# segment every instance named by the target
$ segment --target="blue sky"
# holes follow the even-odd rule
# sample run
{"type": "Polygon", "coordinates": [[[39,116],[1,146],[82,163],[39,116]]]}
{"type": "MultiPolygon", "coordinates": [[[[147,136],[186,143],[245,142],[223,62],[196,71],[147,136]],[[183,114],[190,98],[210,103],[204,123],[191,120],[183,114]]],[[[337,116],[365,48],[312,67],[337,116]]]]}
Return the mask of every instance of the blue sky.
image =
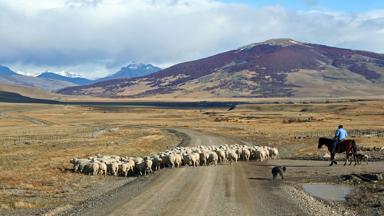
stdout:
{"type": "Polygon", "coordinates": [[[0,65],[9,66],[18,72],[36,75],[44,71],[53,71],[74,73],[90,78],[101,77],[114,72],[131,62],[151,63],[163,67],[182,62],[201,58],[254,43],[274,38],[291,38],[299,41],[384,53],[384,0],[292,0],[288,1],[276,0],[104,0],[0,0],[0,65]]]}
{"type": "Polygon", "coordinates": [[[358,13],[373,10],[380,9],[384,9],[384,0],[221,0],[222,2],[233,3],[238,3],[250,5],[256,7],[266,6],[273,5],[281,5],[287,8],[295,10],[329,10],[347,12],[358,13]]]}

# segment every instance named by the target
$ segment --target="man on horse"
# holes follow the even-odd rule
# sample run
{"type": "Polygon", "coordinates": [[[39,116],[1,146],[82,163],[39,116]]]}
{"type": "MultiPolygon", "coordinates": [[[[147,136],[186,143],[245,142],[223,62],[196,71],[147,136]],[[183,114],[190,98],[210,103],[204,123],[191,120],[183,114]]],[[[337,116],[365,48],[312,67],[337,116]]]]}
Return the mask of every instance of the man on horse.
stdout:
{"type": "Polygon", "coordinates": [[[336,149],[338,145],[344,141],[348,136],[348,135],[347,131],[343,128],[343,125],[339,125],[338,128],[335,133],[335,138],[334,136],[335,141],[333,143],[332,148],[332,152],[330,153],[336,153],[336,149]]]}

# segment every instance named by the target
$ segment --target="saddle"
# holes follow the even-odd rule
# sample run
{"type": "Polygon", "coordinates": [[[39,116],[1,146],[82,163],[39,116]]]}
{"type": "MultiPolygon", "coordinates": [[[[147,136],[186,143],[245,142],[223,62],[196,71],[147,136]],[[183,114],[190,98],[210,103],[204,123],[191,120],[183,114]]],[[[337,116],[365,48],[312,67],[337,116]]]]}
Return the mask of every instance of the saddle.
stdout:
{"type": "Polygon", "coordinates": [[[339,152],[342,145],[346,145],[345,144],[347,141],[347,139],[345,139],[337,143],[336,148],[336,152],[339,152]]]}

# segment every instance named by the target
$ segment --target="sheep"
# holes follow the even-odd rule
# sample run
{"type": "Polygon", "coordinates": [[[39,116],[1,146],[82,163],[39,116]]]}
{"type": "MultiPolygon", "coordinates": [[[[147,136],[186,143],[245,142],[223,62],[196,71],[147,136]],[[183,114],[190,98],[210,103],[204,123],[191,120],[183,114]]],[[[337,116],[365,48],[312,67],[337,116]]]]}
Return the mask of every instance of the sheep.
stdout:
{"type": "Polygon", "coordinates": [[[228,160],[230,163],[231,165],[233,162],[237,163],[238,157],[238,155],[235,150],[230,149],[230,150],[227,151],[227,156],[228,160]]]}
{"type": "Polygon", "coordinates": [[[107,165],[105,163],[101,162],[98,163],[99,165],[98,175],[102,175],[106,176],[107,174],[107,165]]]}
{"type": "Polygon", "coordinates": [[[200,163],[201,167],[203,165],[205,165],[206,167],[207,163],[209,157],[209,153],[204,151],[200,153],[200,163]]]}
{"type": "Polygon", "coordinates": [[[143,175],[144,171],[146,167],[145,161],[140,162],[142,163],[135,163],[135,170],[138,175],[143,175]]]}
{"type": "Polygon", "coordinates": [[[179,168],[182,162],[182,156],[179,154],[175,154],[175,161],[174,162],[177,168],[179,168]]]}
{"type": "Polygon", "coordinates": [[[128,175],[128,174],[130,168],[128,163],[126,162],[124,162],[120,164],[119,168],[119,172],[122,176],[127,177],[128,175]]]}
{"type": "Polygon", "coordinates": [[[159,170],[160,168],[161,170],[161,164],[162,166],[163,161],[161,157],[157,155],[156,154],[153,158],[153,166],[155,171],[159,170]]]}
{"type": "Polygon", "coordinates": [[[168,154],[170,155],[166,155],[162,156],[162,159],[167,166],[173,168],[175,167],[176,155],[174,154],[168,154]]]}
{"type": "Polygon", "coordinates": [[[244,148],[243,150],[242,148],[241,158],[244,160],[248,161],[250,157],[250,151],[248,149],[244,148]]]}
{"type": "Polygon", "coordinates": [[[108,174],[112,175],[117,176],[119,168],[120,161],[118,162],[115,161],[110,159],[103,159],[102,162],[105,162],[107,166],[108,174]]]}
{"type": "Polygon", "coordinates": [[[134,157],[134,164],[135,162],[134,171],[139,174],[141,173],[141,167],[144,161],[144,159],[140,157],[136,157],[135,159],[134,157]]]}
{"type": "Polygon", "coordinates": [[[271,148],[267,149],[269,150],[269,155],[271,159],[277,159],[279,155],[278,149],[276,148],[271,148]]]}
{"type": "Polygon", "coordinates": [[[183,161],[185,165],[196,167],[198,163],[199,159],[199,154],[195,153],[188,153],[183,155],[183,161]]]}
{"type": "Polygon", "coordinates": [[[78,172],[83,173],[84,171],[85,166],[91,161],[88,159],[80,159],[74,158],[70,160],[70,163],[74,164],[73,165],[73,170],[74,172],[78,172]]]}
{"type": "Polygon", "coordinates": [[[147,173],[151,173],[153,172],[152,167],[153,163],[151,159],[148,159],[144,161],[144,175],[147,175],[147,173]]]}
{"type": "Polygon", "coordinates": [[[209,159],[208,157],[209,164],[212,164],[216,166],[218,162],[218,156],[216,152],[210,152],[209,155],[209,159]]]}
{"type": "Polygon", "coordinates": [[[133,173],[134,173],[135,162],[132,160],[127,160],[127,161],[120,164],[119,167],[119,172],[122,176],[127,177],[129,173],[130,170],[132,174],[133,173]]]}
{"type": "Polygon", "coordinates": [[[224,150],[216,150],[216,152],[218,156],[218,162],[221,163],[222,163],[226,161],[226,156],[224,150]]]}
{"type": "MultiPolygon", "coordinates": [[[[158,153],[152,156],[138,157],[130,157],[126,156],[122,157],[115,155],[105,155],[99,154],[83,159],[74,158],[69,161],[73,166],[73,171],[83,173],[89,175],[115,175],[128,176],[130,172],[133,174],[142,175],[146,175],[165,167],[170,167],[174,168],[183,165],[193,166],[194,167],[206,165],[215,165],[228,161],[231,165],[239,160],[252,160],[263,161],[269,159],[277,159],[279,155],[278,149],[276,148],[264,146],[248,146],[236,144],[234,145],[206,146],[186,147],[178,147],[158,153]]],[[[362,155],[361,158],[367,160],[367,156],[362,155]]]]}
{"type": "Polygon", "coordinates": [[[88,175],[97,175],[99,172],[99,163],[97,162],[91,162],[87,164],[87,169],[88,175]]]}

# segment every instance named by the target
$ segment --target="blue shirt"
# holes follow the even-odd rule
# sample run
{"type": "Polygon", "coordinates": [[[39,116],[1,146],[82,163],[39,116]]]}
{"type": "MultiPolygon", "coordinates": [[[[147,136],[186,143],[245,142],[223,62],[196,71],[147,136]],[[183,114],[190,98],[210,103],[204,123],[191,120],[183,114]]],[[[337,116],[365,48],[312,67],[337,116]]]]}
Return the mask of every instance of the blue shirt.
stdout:
{"type": "Polygon", "coordinates": [[[344,140],[348,135],[347,131],[343,128],[340,128],[337,130],[336,131],[335,137],[339,140],[344,140]]]}

